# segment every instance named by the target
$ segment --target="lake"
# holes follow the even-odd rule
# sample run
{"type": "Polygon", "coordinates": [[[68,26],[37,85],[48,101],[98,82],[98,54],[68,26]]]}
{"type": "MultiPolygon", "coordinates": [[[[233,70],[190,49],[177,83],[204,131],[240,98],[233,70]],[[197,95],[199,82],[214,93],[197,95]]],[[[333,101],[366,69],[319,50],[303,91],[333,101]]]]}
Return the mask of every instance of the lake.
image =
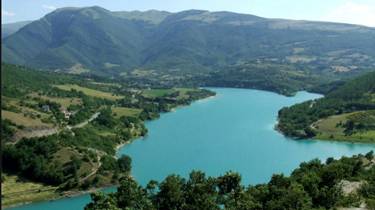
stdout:
{"type": "MultiPolygon", "coordinates": [[[[216,176],[221,175],[230,170],[238,172],[242,175],[242,181],[245,185],[267,182],[274,173],[281,173],[288,174],[302,162],[317,158],[324,160],[329,157],[337,158],[344,155],[349,156],[360,153],[365,153],[375,149],[375,145],[311,140],[291,140],[278,133],[274,128],[277,118],[277,113],[280,108],[311,99],[322,97],[321,95],[304,92],[299,92],[295,97],[288,97],[265,91],[242,89],[220,88],[210,88],[218,94],[214,97],[195,102],[190,106],[179,108],[173,112],[162,114],[160,119],[147,122],[146,126],[149,131],[148,135],[119,150],[118,155],[126,154],[132,157],[132,175],[144,186],[151,178],[159,181],[169,174],[175,173],[186,177],[192,169],[203,170],[207,175],[216,176]]],[[[66,209],[75,210],[82,209],[89,200],[89,195],[79,196],[80,197],[62,199],[57,201],[42,202],[9,209],[26,210],[46,210],[51,209],[58,210],[66,209]]]]}

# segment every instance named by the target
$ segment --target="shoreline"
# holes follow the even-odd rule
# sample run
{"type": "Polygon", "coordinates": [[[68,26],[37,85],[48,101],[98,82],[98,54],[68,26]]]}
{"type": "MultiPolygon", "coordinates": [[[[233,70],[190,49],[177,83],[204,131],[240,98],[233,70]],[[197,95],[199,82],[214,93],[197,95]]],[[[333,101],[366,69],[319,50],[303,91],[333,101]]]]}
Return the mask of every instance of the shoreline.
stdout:
{"type": "MultiPolygon", "coordinates": [[[[34,201],[22,202],[7,206],[1,206],[2,209],[7,209],[36,203],[43,202],[49,202],[63,199],[68,198],[83,196],[84,195],[89,194],[102,190],[117,186],[119,185],[114,184],[112,185],[107,185],[99,187],[96,187],[90,188],[86,190],[71,190],[60,192],[54,192],[58,195],[57,196],[51,199],[42,199],[34,201]]],[[[128,141],[120,143],[115,146],[116,154],[115,152],[114,158],[118,159],[118,154],[119,150],[127,145],[133,143],[131,142],[146,136],[138,136],[133,138],[128,141]]],[[[203,100],[215,98],[217,95],[215,91],[215,95],[210,96],[193,101],[191,103],[184,105],[179,105],[164,113],[174,112],[179,108],[186,107],[191,105],[196,102],[203,100]]],[[[155,118],[148,121],[152,121],[160,118],[155,118]]],[[[146,121],[142,122],[146,124],[146,121]]]]}
{"type": "Polygon", "coordinates": [[[322,138],[322,136],[321,135],[317,135],[313,137],[309,138],[304,138],[293,136],[289,136],[285,135],[283,131],[278,127],[279,122],[278,118],[274,126],[274,130],[285,137],[295,141],[306,140],[318,141],[333,142],[349,143],[354,144],[368,144],[375,145],[375,141],[374,141],[367,139],[358,140],[342,138],[331,138],[333,139],[327,138],[322,138]]]}
{"type": "Polygon", "coordinates": [[[216,97],[217,97],[217,95],[215,91],[215,95],[209,96],[205,98],[200,99],[193,101],[189,104],[183,105],[177,105],[177,106],[170,109],[169,111],[163,113],[168,113],[177,111],[177,109],[190,106],[191,105],[194,103],[196,103],[200,101],[203,101],[212,99],[216,97]]]}

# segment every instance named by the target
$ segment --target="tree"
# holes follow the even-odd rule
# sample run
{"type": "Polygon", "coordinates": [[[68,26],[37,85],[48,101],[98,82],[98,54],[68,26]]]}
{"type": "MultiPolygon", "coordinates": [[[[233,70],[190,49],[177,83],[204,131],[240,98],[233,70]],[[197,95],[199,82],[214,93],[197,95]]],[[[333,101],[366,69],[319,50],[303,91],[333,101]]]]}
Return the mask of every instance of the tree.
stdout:
{"type": "Polygon", "coordinates": [[[146,186],[145,190],[146,190],[148,198],[153,202],[151,203],[156,203],[156,197],[159,183],[158,182],[154,180],[150,180],[146,186]]]}
{"type": "Polygon", "coordinates": [[[215,180],[211,178],[206,179],[205,174],[200,171],[191,171],[189,179],[185,185],[184,190],[185,204],[183,209],[188,210],[211,210],[220,209],[216,201],[217,196],[216,185],[215,180]]]}
{"type": "Polygon", "coordinates": [[[160,191],[157,196],[157,208],[159,209],[178,210],[182,208],[184,206],[185,202],[184,193],[183,191],[184,181],[180,176],[174,175],[170,175],[159,185],[160,191]]]}
{"type": "Polygon", "coordinates": [[[230,192],[239,190],[241,188],[240,184],[241,180],[241,176],[237,173],[231,172],[227,172],[224,176],[218,177],[217,182],[217,183],[219,190],[219,194],[225,194],[230,193],[230,192]]]}
{"type": "Polygon", "coordinates": [[[368,152],[365,156],[368,160],[372,160],[374,157],[374,153],[375,152],[372,151],[368,152]]]}
{"type": "Polygon", "coordinates": [[[145,190],[143,190],[141,186],[140,186],[130,177],[125,177],[120,180],[120,186],[115,196],[117,201],[118,206],[122,209],[142,210],[147,209],[151,210],[154,209],[152,203],[148,198],[145,190]]]}
{"type": "Polygon", "coordinates": [[[121,172],[130,173],[131,169],[131,161],[132,161],[130,157],[126,155],[122,155],[117,161],[119,169],[121,172]]]}
{"type": "Polygon", "coordinates": [[[112,196],[107,196],[103,193],[101,192],[97,192],[92,194],[91,193],[91,198],[92,202],[86,205],[84,209],[87,210],[120,210],[120,208],[118,208],[116,203],[112,196]]]}
{"type": "Polygon", "coordinates": [[[101,110],[99,115],[96,119],[95,121],[100,125],[110,128],[111,128],[115,125],[115,121],[112,115],[112,111],[111,108],[106,108],[101,110]]]}

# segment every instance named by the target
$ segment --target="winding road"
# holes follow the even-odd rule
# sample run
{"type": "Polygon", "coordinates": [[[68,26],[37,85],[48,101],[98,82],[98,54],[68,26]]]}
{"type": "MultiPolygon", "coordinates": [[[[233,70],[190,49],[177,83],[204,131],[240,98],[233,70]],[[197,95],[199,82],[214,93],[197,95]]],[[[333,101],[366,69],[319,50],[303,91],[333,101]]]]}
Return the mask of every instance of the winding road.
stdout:
{"type": "Polygon", "coordinates": [[[15,144],[21,139],[25,137],[29,138],[36,137],[41,137],[53,135],[58,133],[66,129],[70,130],[76,128],[81,128],[85,126],[89,123],[97,118],[100,114],[100,112],[96,112],[88,119],[83,122],[73,126],[68,125],[64,128],[59,129],[57,128],[49,128],[35,129],[23,130],[16,133],[13,138],[15,140],[9,143],[11,144],[15,144]]]}

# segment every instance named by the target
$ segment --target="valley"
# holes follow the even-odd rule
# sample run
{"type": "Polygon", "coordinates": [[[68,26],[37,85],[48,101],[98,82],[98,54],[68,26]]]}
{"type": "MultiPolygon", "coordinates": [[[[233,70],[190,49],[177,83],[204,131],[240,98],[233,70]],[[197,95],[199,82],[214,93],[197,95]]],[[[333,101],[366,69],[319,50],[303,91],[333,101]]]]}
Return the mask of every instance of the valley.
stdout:
{"type": "MultiPolygon", "coordinates": [[[[110,11],[100,6],[60,7],[41,5],[45,13],[39,19],[2,24],[1,103],[1,140],[2,148],[1,207],[11,210],[81,210],[117,210],[121,209],[148,210],[221,210],[287,210],[357,209],[370,210],[375,208],[375,36],[375,27],[343,23],[268,18],[242,13],[188,9],[176,13],[160,10],[134,11],[110,11]]],[[[20,14],[1,10],[4,18],[18,18],[20,14]]]]}

